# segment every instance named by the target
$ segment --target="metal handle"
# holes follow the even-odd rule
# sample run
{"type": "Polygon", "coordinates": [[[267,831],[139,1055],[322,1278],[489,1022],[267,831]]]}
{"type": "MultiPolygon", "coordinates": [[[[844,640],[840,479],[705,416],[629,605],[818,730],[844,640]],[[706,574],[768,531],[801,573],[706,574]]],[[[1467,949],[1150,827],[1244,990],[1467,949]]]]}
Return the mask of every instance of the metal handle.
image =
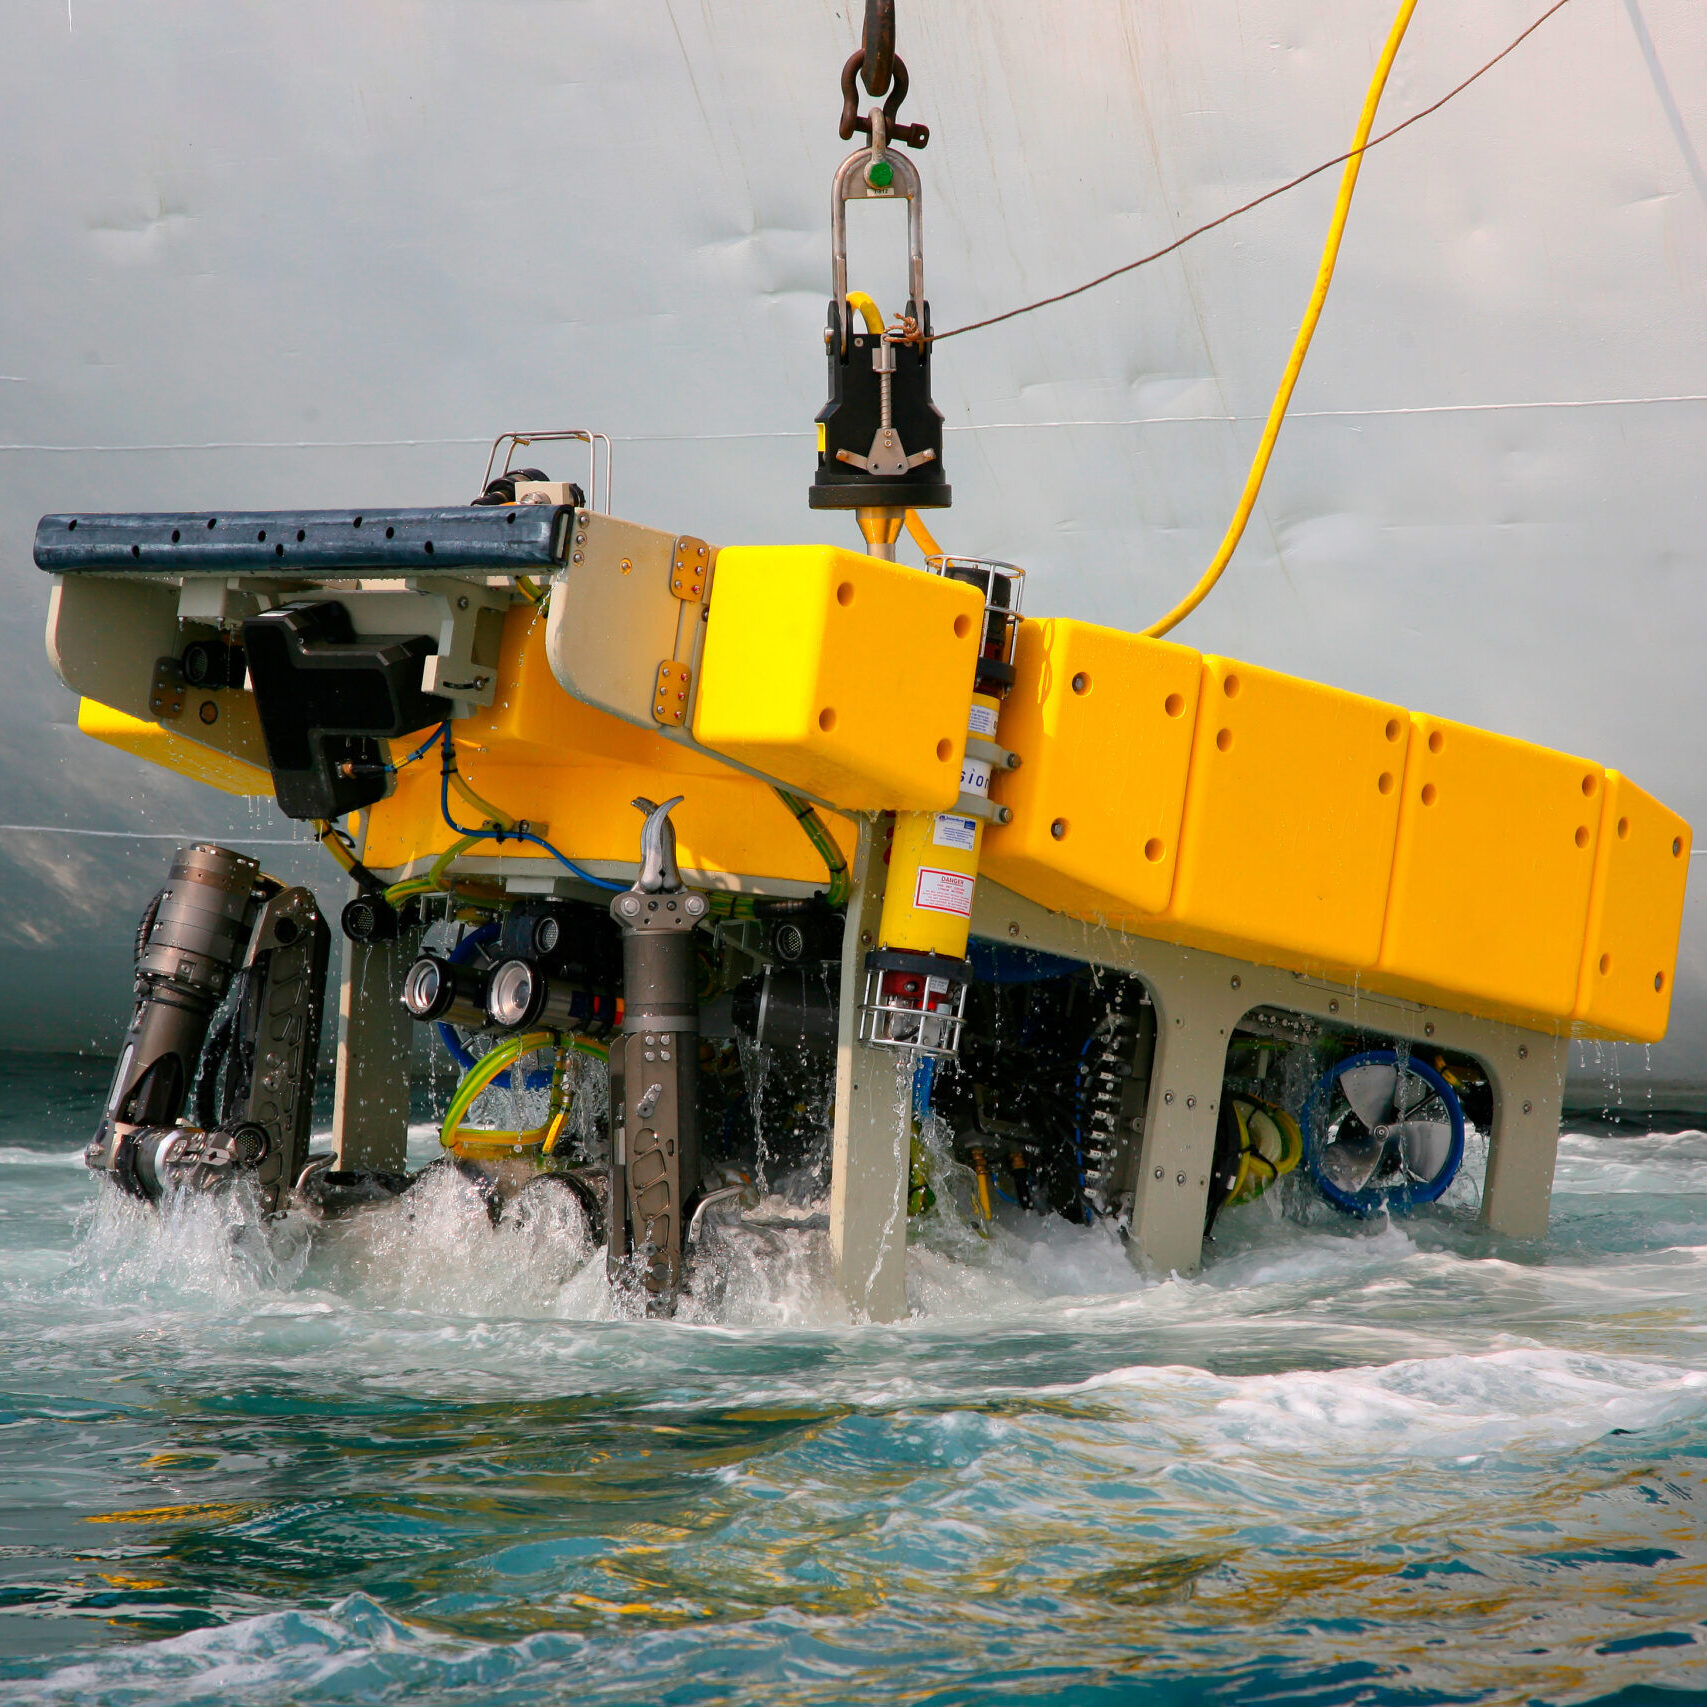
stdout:
{"type": "Polygon", "coordinates": [[[492,479],[500,448],[508,442],[503,471],[509,472],[516,451],[540,442],[576,441],[588,444],[590,461],[588,500],[590,509],[609,514],[611,509],[611,462],[612,444],[609,435],[585,429],[503,433],[495,440],[489,457],[483,489],[492,479]],[[604,454],[604,477],[601,489],[599,478],[599,450],[602,445],[604,454]]]}

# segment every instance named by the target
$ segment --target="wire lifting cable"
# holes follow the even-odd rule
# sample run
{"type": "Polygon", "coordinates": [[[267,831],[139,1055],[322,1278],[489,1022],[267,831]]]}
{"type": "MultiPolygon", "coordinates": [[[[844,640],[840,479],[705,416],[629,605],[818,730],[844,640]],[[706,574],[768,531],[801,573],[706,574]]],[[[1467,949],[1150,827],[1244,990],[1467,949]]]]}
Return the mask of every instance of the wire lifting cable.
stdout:
{"type": "MultiPolygon", "coordinates": [[[[1161,248],[1079,284],[1036,301],[941,332],[931,332],[928,342],[935,343],[1005,322],[1086,293],[1106,283],[1166,258],[1192,241],[1297,188],[1350,159],[1354,150],[1334,157],[1196,227],[1161,248]]],[[[1382,133],[1368,139],[1361,150],[1366,153],[1437,112],[1500,63],[1571,0],[1556,0],[1502,50],[1433,102],[1382,133]]]]}

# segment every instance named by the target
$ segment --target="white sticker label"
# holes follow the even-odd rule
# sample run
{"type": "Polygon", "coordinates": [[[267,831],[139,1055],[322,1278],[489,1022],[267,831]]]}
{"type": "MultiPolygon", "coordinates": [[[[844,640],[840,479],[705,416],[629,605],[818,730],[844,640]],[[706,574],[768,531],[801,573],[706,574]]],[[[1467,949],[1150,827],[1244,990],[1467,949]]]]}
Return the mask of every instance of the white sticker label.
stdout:
{"type": "Polygon", "coordinates": [[[973,703],[970,708],[968,725],[970,733],[986,737],[994,737],[997,727],[997,709],[973,703]]]}
{"type": "Polygon", "coordinates": [[[921,867],[918,872],[914,906],[921,910],[935,911],[967,918],[971,916],[975,879],[971,876],[930,867],[921,867]]]}
{"type": "Polygon", "coordinates": [[[932,839],[934,845],[970,852],[976,846],[976,820],[949,814],[937,815],[932,839]]]}
{"type": "Polygon", "coordinates": [[[961,791],[985,798],[988,794],[990,771],[986,762],[967,754],[963,761],[961,776],[961,791]]]}

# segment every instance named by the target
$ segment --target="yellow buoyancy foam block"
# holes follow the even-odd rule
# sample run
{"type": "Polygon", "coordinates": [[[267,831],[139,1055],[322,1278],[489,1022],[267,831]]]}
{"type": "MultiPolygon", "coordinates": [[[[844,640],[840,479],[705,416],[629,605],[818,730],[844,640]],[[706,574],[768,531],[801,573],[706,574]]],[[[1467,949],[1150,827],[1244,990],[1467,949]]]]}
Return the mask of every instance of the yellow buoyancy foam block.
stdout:
{"type": "Polygon", "coordinates": [[[1567,1018],[1575,1005],[1600,819],[1604,771],[1591,762],[1441,719],[1415,715],[1404,778],[1397,853],[1378,968],[1384,983],[1493,1012],[1567,1018]]]}
{"type": "Polygon", "coordinates": [[[1581,1029],[1605,1036],[1627,1036],[1654,1042],[1664,1035],[1668,1021],[1691,849],[1691,829],[1681,818],[1616,771],[1606,771],[1585,939],[1574,1016],[1581,1029]]]}
{"type": "Polygon", "coordinates": [[[1016,652],[1016,684],[1003,709],[999,737],[1023,762],[997,775],[993,792],[1014,818],[986,835],[983,872],[1055,911],[1298,971],[1320,971],[1421,1000],[1541,1027],[1567,1025],[1596,1035],[1656,1040],[1666,1027],[1688,867],[1689,826],[1625,779],[1587,761],[1244,664],[1084,623],[1025,622],[1016,652]]]}
{"type": "Polygon", "coordinates": [[[1206,656],[1174,891],[1165,916],[1179,939],[1235,953],[1263,944],[1262,958],[1313,970],[1347,970],[1370,964],[1379,950],[1399,812],[1398,789],[1409,725],[1402,708],[1232,660],[1206,656]]]}
{"type": "Polygon", "coordinates": [[[692,724],[695,740],[717,753],[846,810],[943,810],[957,800],[984,604],[978,590],[918,570],[827,546],[727,547],[718,554],[692,724]]]}
{"type": "Polygon", "coordinates": [[[1172,893],[1202,673],[1201,657],[1191,648],[1077,621],[1055,619],[1023,623],[1015,649],[1016,684],[1000,711],[999,741],[1023,757],[1018,770],[996,772],[994,794],[1014,814],[1009,824],[987,829],[980,865],[994,879],[1056,910],[1115,919],[1165,911],[1172,893]]]}

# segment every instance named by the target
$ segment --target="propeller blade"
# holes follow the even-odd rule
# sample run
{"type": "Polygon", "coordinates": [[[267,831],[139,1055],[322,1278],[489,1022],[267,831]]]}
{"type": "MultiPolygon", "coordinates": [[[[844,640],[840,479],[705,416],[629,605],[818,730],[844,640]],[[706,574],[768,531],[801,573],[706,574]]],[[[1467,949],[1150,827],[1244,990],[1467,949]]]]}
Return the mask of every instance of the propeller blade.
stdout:
{"type": "Polygon", "coordinates": [[[1452,1128],[1447,1121],[1405,1121],[1397,1129],[1401,1161],[1406,1172],[1414,1179],[1425,1182],[1435,1179],[1447,1162],[1451,1150],[1452,1128]]]}
{"type": "Polygon", "coordinates": [[[1355,1193],[1363,1189],[1371,1180],[1387,1148],[1385,1141],[1372,1139],[1364,1142],[1334,1142],[1322,1151],[1321,1164],[1323,1172],[1336,1187],[1348,1193],[1355,1193]]]}
{"type": "Polygon", "coordinates": [[[1395,1096],[1398,1074],[1394,1064],[1368,1063],[1348,1070],[1339,1077],[1339,1087],[1354,1111],[1365,1127],[1373,1131],[1380,1126],[1390,1125],[1396,1117],[1395,1096]]]}

